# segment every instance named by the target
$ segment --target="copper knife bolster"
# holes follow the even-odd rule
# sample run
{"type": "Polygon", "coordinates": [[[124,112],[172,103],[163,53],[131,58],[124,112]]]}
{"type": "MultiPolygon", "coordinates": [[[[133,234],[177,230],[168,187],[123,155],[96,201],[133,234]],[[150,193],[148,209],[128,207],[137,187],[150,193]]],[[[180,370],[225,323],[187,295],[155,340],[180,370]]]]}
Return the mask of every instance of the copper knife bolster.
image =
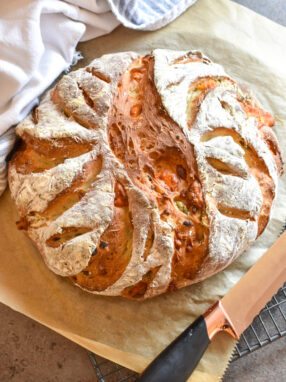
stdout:
{"type": "Polygon", "coordinates": [[[234,338],[238,340],[240,336],[236,332],[232,323],[228,315],[224,309],[221,301],[216,301],[203,315],[206,325],[208,336],[210,340],[220,331],[224,331],[231,335],[234,338]]]}

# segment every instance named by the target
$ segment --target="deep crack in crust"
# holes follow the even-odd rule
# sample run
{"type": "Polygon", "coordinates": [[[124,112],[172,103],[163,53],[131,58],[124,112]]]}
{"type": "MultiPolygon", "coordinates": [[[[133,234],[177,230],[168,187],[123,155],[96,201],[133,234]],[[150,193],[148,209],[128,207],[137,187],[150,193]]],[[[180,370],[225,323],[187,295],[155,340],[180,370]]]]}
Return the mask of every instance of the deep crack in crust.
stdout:
{"type": "Polygon", "coordinates": [[[263,231],[268,221],[277,184],[277,176],[282,172],[282,160],[277,141],[271,129],[275,121],[270,113],[265,112],[250,92],[227,76],[222,67],[213,63],[198,51],[178,52],[156,49],[153,54],[144,57],[131,53],[108,55],[94,61],[86,68],[71,73],[63,78],[26,120],[16,128],[23,141],[10,164],[9,177],[11,191],[21,216],[18,227],[26,232],[36,244],[50,269],[63,276],[69,276],[75,284],[90,292],[141,299],[185,286],[203,279],[224,268],[249,246],[263,231]]]}
{"type": "MultiPolygon", "coordinates": [[[[170,118],[163,105],[154,83],[154,59],[151,55],[135,60],[122,77],[109,114],[108,131],[110,146],[117,158],[121,161],[133,183],[147,195],[149,200],[157,206],[161,219],[173,227],[174,251],[172,262],[171,289],[185,279],[194,279],[197,275],[202,263],[207,255],[208,235],[208,220],[192,144],[188,142],[179,126],[170,118]],[[186,222],[190,222],[189,226],[186,222]]],[[[147,241],[149,252],[154,234],[150,226],[147,241]]]]}

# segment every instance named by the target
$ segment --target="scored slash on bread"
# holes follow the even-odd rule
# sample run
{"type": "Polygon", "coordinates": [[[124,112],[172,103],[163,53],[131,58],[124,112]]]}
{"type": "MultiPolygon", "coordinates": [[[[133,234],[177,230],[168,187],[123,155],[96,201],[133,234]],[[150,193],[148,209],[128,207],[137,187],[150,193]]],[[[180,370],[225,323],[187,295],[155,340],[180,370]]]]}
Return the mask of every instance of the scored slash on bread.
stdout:
{"type": "Polygon", "coordinates": [[[93,61],[89,66],[64,76],[27,118],[17,126],[17,134],[23,139],[9,165],[9,181],[11,192],[21,218],[18,224],[36,244],[48,267],[57,274],[70,277],[73,283],[92,293],[142,299],[180,288],[202,280],[224,268],[248,248],[263,231],[268,222],[277,186],[277,180],[282,171],[282,161],[280,151],[272,129],[274,120],[270,113],[265,112],[248,89],[238,84],[226,74],[222,66],[213,63],[199,51],[181,52],[157,49],[145,57],[132,52],[106,55],[93,61]]]}

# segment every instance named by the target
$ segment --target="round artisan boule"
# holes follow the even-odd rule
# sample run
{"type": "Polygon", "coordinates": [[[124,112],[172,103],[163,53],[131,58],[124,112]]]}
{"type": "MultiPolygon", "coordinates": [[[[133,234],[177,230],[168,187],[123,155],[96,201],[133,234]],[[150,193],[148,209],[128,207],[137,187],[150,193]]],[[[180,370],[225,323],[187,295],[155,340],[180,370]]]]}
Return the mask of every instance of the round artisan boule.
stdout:
{"type": "Polygon", "coordinates": [[[90,65],[64,76],[25,120],[17,126],[17,133],[22,142],[10,163],[9,172],[10,189],[21,218],[18,224],[35,243],[49,268],[60,276],[69,276],[73,283],[90,292],[106,295],[119,295],[131,298],[147,298],[203,280],[224,268],[248,248],[263,231],[268,221],[282,167],[281,155],[272,128],[274,120],[270,113],[264,111],[250,91],[239,85],[225,73],[223,67],[212,62],[199,51],[176,51],[157,49],[145,57],[132,52],[106,55],[93,61],[90,65]]]}

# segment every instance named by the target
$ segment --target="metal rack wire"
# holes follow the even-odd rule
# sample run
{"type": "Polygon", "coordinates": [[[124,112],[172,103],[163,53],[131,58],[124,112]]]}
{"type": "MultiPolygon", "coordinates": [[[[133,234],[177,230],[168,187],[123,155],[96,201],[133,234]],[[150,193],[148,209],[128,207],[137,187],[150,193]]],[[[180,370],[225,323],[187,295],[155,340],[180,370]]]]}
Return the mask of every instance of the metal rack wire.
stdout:
{"type": "Polygon", "coordinates": [[[98,382],[126,382],[124,381],[132,382],[136,381],[137,373],[118,365],[88,351],[88,354],[91,361],[92,365],[95,370],[97,379],[98,382]]]}
{"type": "MultiPolygon", "coordinates": [[[[252,324],[245,330],[236,346],[231,362],[264,346],[285,335],[286,335],[286,282],[283,287],[278,292],[254,320],[252,324]]],[[[116,364],[98,356],[90,352],[88,352],[90,359],[95,370],[98,382],[135,382],[137,374],[130,370],[122,367],[116,364]]]]}
{"type": "Polygon", "coordinates": [[[252,324],[245,330],[236,346],[232,359],[232,361],[258,349],[283,336],[286,335],[286,282],[283,287],[278,292],[254,320],[252,324]]]}

